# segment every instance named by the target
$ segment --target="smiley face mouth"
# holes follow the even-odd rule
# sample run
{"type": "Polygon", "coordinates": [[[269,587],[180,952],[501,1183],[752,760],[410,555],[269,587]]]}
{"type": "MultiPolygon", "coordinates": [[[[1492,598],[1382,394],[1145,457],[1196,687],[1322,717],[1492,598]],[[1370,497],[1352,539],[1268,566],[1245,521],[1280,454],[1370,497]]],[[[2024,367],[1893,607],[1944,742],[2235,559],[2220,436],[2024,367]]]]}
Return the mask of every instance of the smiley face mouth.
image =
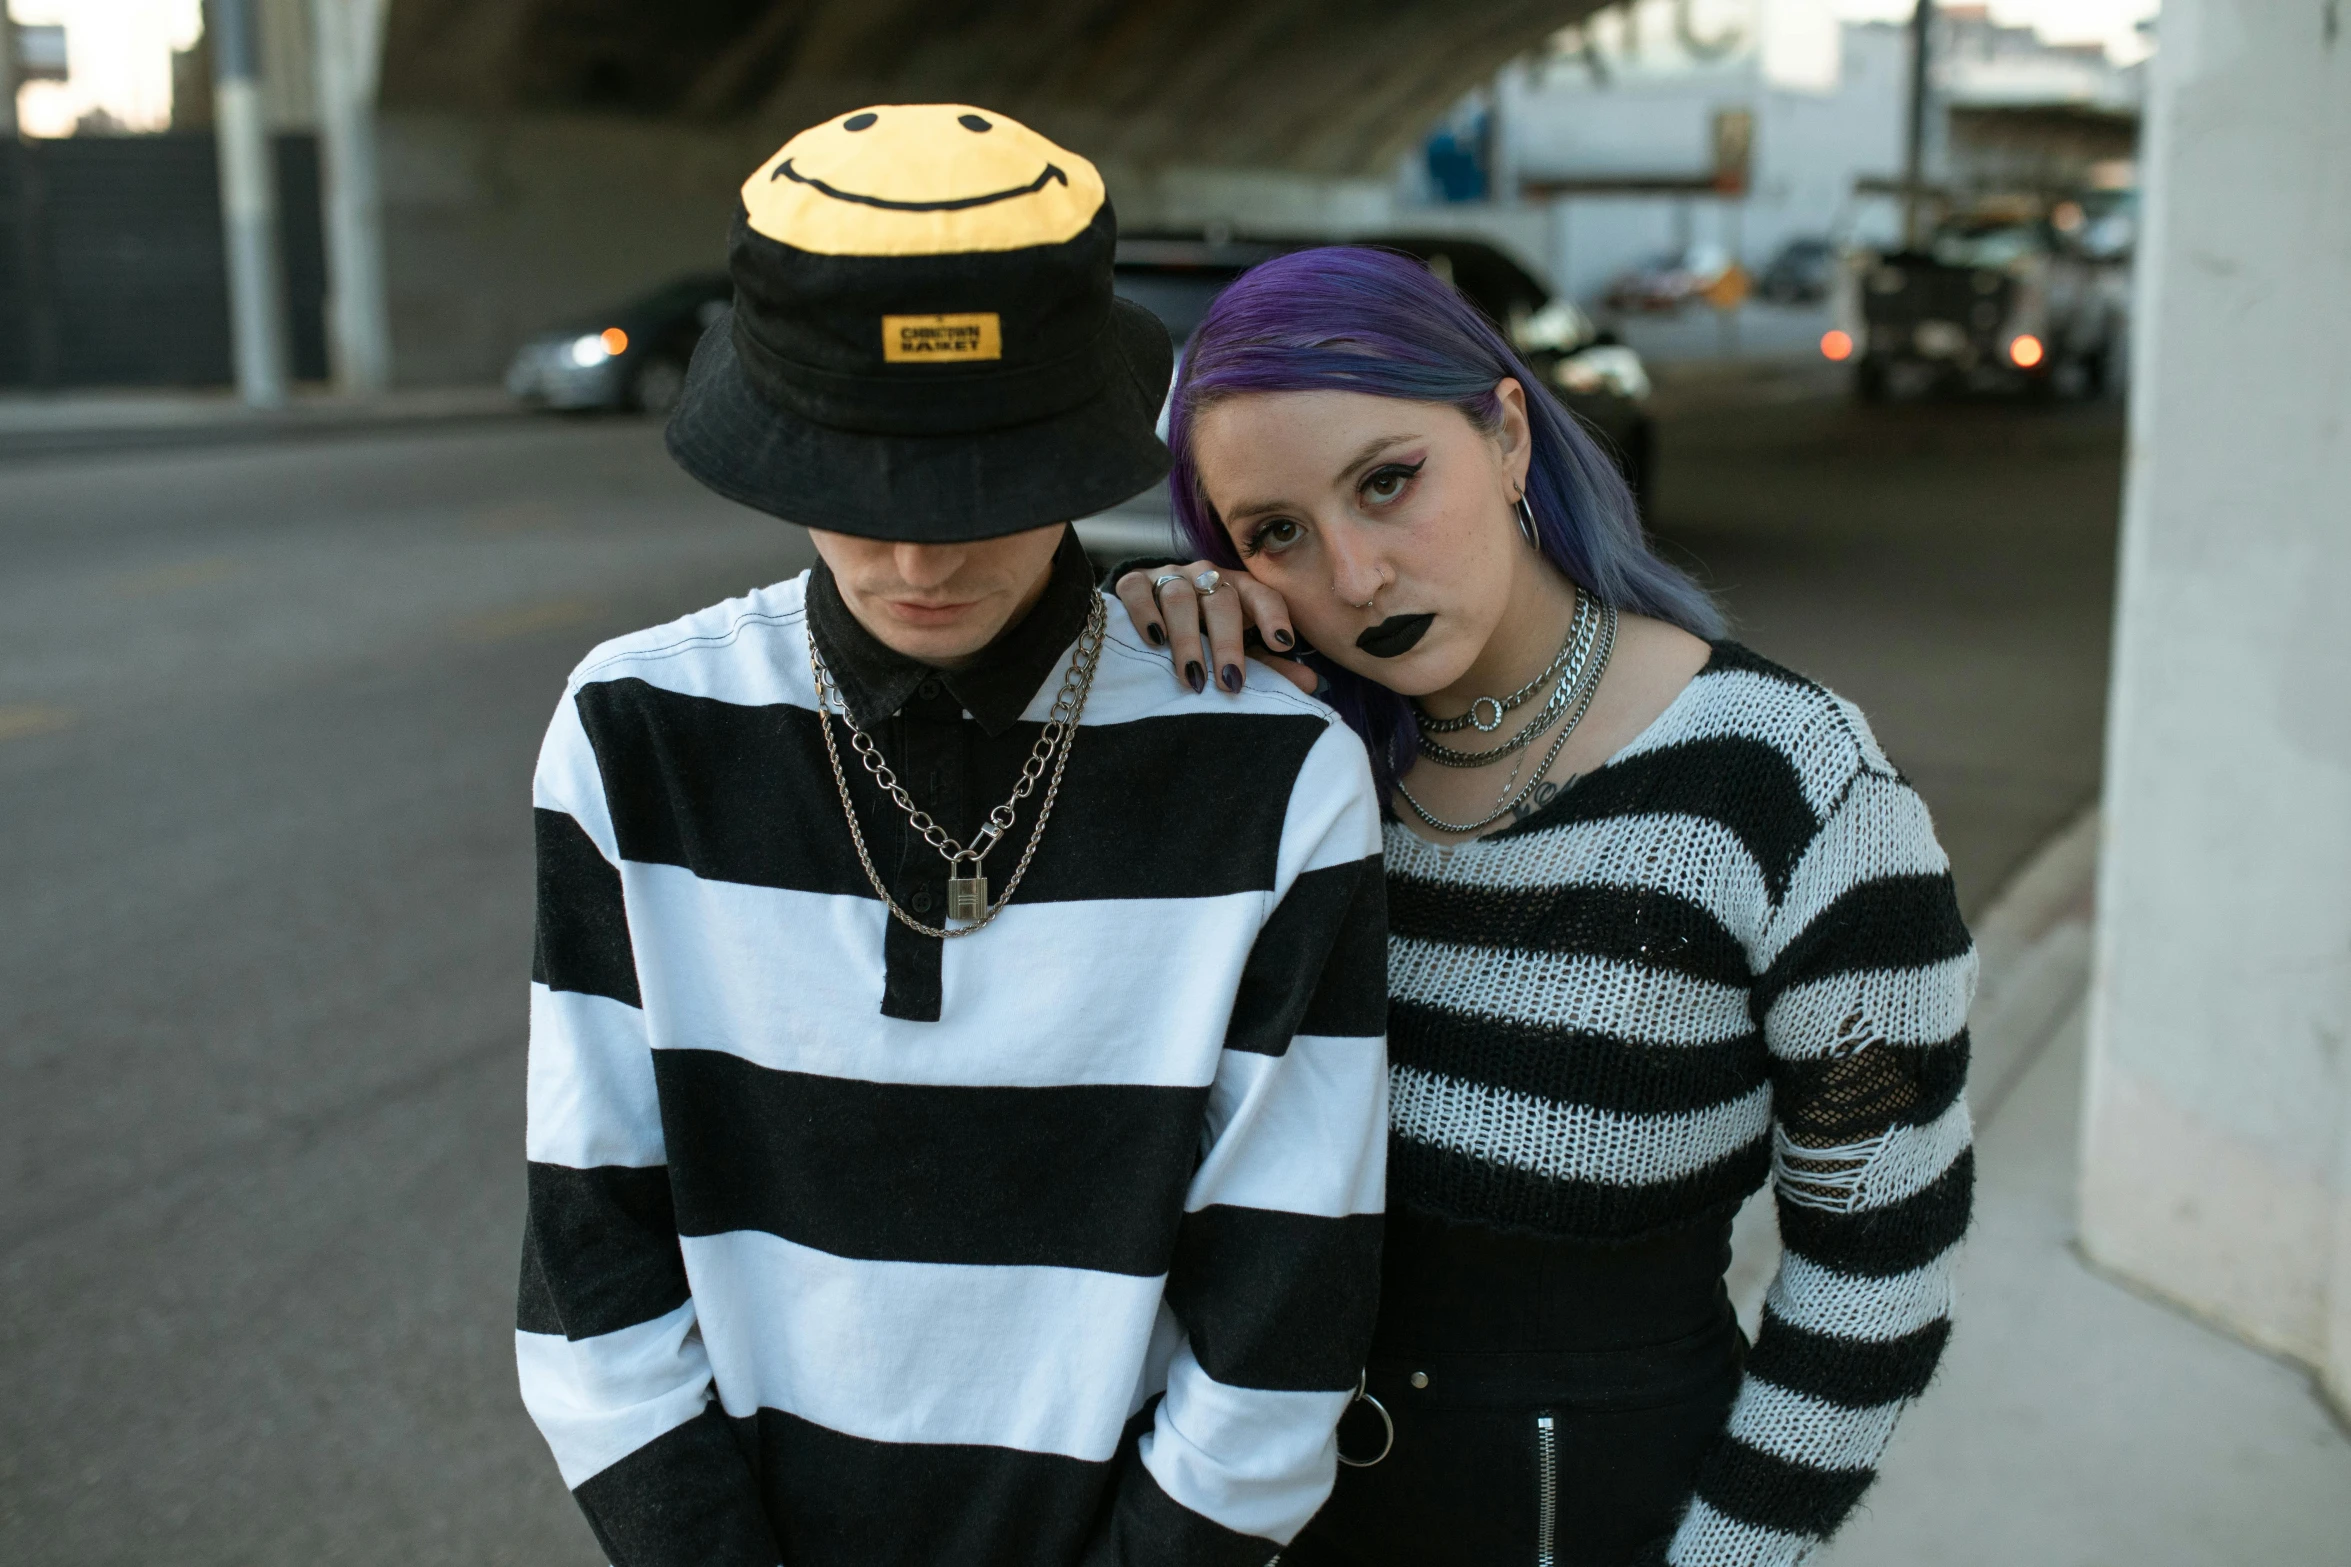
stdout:
{"type": "Polygon", "coordinates": [[[1048,163],[1034,180],[1025,185],[981,195],[934,201],[901,201],[841,190],[820,179],[804,175],[795,169],[790,159],[786,159],[771,173],[770,180],[786,178],[809,187],[832,199],[898,212],[944,212],[968,210],[1038,193],[1054,181],[1068,187],[1069,177],[1058,166],[1048,163]]]}

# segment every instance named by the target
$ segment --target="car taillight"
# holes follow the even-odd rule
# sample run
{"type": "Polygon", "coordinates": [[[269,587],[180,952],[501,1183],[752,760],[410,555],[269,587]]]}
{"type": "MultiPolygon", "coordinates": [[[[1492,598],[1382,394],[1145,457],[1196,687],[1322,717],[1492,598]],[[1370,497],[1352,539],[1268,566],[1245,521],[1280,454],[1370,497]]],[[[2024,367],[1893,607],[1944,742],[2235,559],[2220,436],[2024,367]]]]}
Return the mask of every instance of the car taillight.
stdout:
{"type": "Polygon", "coordinates": [[[1850,358],[1854,350],[1854,341],[1850,334],[1842,330],[1833,329],[1823,334],[1820,340],[1820,350],[1828,360],[1841,362],[1850,358]]]}
{"type": "Polygon", "coordinates": [[[2011,340],[2008,346],[2008,353],[2012,363],[2019,369],[2031,369],[2041,363],[2045,356],[2045,349],[2040,339],[2030,334],[2021,334],[2011,340]]]}

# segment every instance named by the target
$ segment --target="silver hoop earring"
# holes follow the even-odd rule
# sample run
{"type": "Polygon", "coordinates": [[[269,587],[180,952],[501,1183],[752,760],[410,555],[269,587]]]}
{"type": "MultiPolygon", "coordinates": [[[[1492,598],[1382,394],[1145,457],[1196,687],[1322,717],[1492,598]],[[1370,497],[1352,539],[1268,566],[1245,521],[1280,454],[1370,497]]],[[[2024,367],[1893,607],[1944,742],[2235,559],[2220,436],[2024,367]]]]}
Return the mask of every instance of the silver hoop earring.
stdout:
{"type": "Polygon", "coordinates": [[[1531,505],[1526,492],[1522,490],[1516,502],[1516,510],[1520,531],[1528,543],[1540,553],[1542,547],[1531,505]]]}

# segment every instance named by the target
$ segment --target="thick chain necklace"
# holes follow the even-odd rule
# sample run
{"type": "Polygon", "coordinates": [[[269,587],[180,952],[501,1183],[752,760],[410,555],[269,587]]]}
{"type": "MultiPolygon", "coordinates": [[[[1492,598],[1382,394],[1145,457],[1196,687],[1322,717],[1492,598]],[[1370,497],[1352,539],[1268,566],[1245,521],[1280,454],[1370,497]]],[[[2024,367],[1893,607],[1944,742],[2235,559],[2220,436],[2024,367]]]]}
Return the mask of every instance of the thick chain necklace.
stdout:
{"type": "Polygon", "coordinates": [[[1552,727],[1579,688],[1597,635],[1601,618],[1595,601],[1579,593],[1569,632],[1549,669],[1559,677],[1546,707],[1501,746],[1473,751],[1453,748],[1427,738],[1425,723],[1416,742],[1418,754],[1439,765],[1457,768],[1487,767],[1528,747],[1552,727]]]}
{"type": "Polygon", "coordinates": [[[1540,764],[1529,777],[1525,785],[1504,799],[1493,812],[1474,822],[1455,823],[1436,816],[1415,799],[1399,778],[1395,790],[1426,825],[1440,832],[1461,835],[1477,833],[1515,811],[1539,786],[1583,718],[1611,660],[1618,627],[1618,613],[1612,605],[1604,609],[1598,656],[1588,665],[1572,710],[1540,764]]]}
{"type": "Polygon", "coordinates": [[[811,635],[809,649],[820,722],[830,763],[857,856],[870,883],[892,917],[918,933],[942,940],[968,936],[987,926],[1008,904],[1029,867],[1055,803],[1106,635],[1106,613],[1102,596],[1095,594],[1065,677],[1041,733],[1010,796],[991,812],[969,846],[959,843],[914,803],[867,733],[854,721],[811,635]],[[911,916],[891,897],[871,858],[859,824],[828,715],[838,716],[849,732],[852,749],[920,836],[949,861],[948,919],[969,922],[957,927],[933,927],[911,916]],[[1016,823],[1016,808],[1044,776],[1049,764],[1051,775],[1034,828],[1000,898],[990,904],[984,858],[1016,823]],[[973,867],[970,876],[958,874],[967,862],[973,867]]]}
{"type": "Polygon", "coordinates": [[[1577,606],[1568,637],[1551,663],[1524,685],[1505,697],[1481,696],[1473,700],[1466,712],[1451,718],[1438,719],[1415,707],[1420,730],[1424,733],[1451,733],[1472,727],[1483,733],[1491,733],[1499,729],[1506,715],[1521,705],[1562,670],[1569,660],[1576,632],[1585,625],[1588,598],[1578,588],[1576,592],[1577,606]],[[1490,710],[1491,718],[1484,716],[1484,710],[1490,710]]]}

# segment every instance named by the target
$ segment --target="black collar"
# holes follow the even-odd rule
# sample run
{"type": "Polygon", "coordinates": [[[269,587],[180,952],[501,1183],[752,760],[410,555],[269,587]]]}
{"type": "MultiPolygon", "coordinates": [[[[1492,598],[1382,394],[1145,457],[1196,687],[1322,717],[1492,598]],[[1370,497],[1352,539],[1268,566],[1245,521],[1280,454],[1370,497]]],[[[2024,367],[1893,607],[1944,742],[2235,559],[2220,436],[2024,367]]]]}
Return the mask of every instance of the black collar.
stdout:
{"type": "Polygon", "coordinates": [[[964,668],[947,672],[892,650],[866,630],[849,610],[830,571],[820,559],[811,572],[807,600],[810,628],[840,695],[860,725],[870,729],[900,710],[925,680],[936,678],[992,737],[1010,728],[1057,667],[1085,624],[1095,592],[1090,565],[1073,529],[1067,529],[1052,561],[1050,578],[1039,600],[1022,619],[1007,627],[964,668]]]}

